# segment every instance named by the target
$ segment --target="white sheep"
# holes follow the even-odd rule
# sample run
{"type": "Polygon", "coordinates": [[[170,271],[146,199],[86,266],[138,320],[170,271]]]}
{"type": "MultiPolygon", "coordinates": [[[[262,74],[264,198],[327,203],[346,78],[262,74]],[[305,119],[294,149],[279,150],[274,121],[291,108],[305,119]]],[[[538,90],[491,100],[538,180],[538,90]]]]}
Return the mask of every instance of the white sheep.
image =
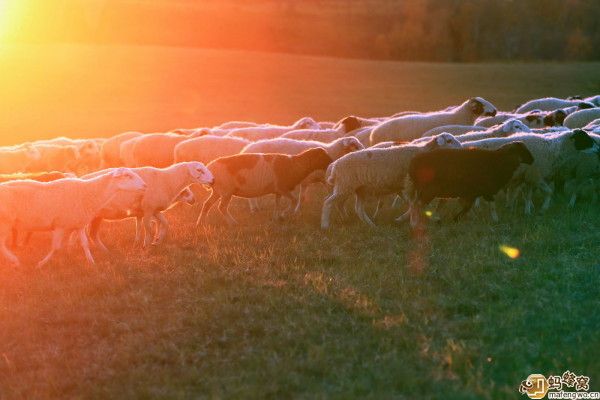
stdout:
{"type": "MultiPolygon", "coordinates": [[[[458,135],[454,135],[459,142],[464,143],[470,141],[474,141],[488,138],[499,137],[505,137],[515,133],[528,133],[532,130],[519,120],[517,119],[509,119],[503,123],[484,130],[477,130],[458,135]]],[[[417,144],[428,140],[428,137],[425,137],[412,141],[411,144],[417,144]]]]}
{"type": "Polygon", "coordinates": [[[23,146],[25,147],[13,148],[0,148],[0,173],[7,174],[18,172],[23,172],[27,171],[30,165],[41,158],[41,154],[39,150],[32,146],[23,146]]]}
{"type": "Polygon", "coordinates": [[[564,125],[570,129],[581,128],[593,121],[600,118],[600,108],[592,108],[590,109],[585,109],[577,111],[567,116],[564,121],[564,125]]]}
{"type": "Polygon", "coordinates": [[[39,144],[38,144],[33,147],[40,153],[40,157],[32,161],[27,168],[28,173],[29,172],[59,171],[64,172],[75,172],[77,169],[79,157],[80,157],[78,147],[73,145],[39,144]]]}
{"type": "Polygon", "coordinates": [[[376,126],[372,131],[370,139],[371,145],[386,141],[410,141],[420,137],[424,133],[429,130],[438,126],[458,124],[467,125],[473,125],[474,121],[480,116],[485,115],[496,116],[497,110],[493,105],[483,98],[477,97],[466,101],[459,106],[447,111],[441,111],[421,114],[407,115],[396,118],[390,119],[376,126]]]}
{"type": "Polygon", "coordinates": [[[342,205],[349,196],[356,195],[355,211],[361,220],[371,226],[375,226],[365,211],[363,202],[366,196],[380,196],[392,194],[402,195],[405,179],[410,161],[418,153],[441,147],[461,147],[460,143],[455,140],[450,144],[446,144],[446,135],[433,137],[426,143],[420,146],[394,146],[389,148],[379,149],[370,148],[347,154],[332,163],[326,171],[327,183],[333,187],[333,193],[325,200],[322,211],[321,229],[329,229],[331,210],[334,205],[342,205]]]}
{"type": "Polygon", "coordinates": [[[142,193],[146,185],[140,177],[130,170],[122,168],[89,180],[74,178],[68,178],[45,182],[40,182],[31,180],[15,181],[0,184],[0,250],[11,263],[18,266],[20,261],[6,246],[7,240],[11,235],[13,230],[29,232],[34,231],[52,231],[52,249],[38,264],[38,268],[47,263],[55,252],[61,248],[64,235],[68,232],[77,231],[87,259],[93,265],[94,260],[90,252],[85,228],[103,206],[121,191],[142,193]]]}
{"type": "Polygon", "coordinates": [[[355,137],[360,141],[363,146],[368,147],[370,146],[370,138],[373,128],[372,126],[367,126],[369,127],[360,128],[354,131],[350,132],[351,135],[355,137]]]}
{"type": "Polygon", "coordinates": [[[267,125],[243,128],[233,129],[226,135],[229,136],[240,137],[252,141],[275,138],[293,130],[304,129],[313,129],[318,130],[320,129],[320,125],[310,117],[304,117],[289,126],[267,125]]]}
{"type": "Polygon", "coordinates": [[[163,168],[172,165],[174,161],[174,149],[177,144],[194,137],[202,137],[202,133],[198,132],[191,135],[184,135],[169,133],[158,133],[141,135],[120,143],[120,156],[127,167],[153,166],[159,168],[163,168]]]}
{"type": "MultiPolygon", "coordinates": [[[[319,147],[324,149],[332,160],[336,160],[344,155],[365,148],[355,137],[343,137],[328,143],[324,143],[319,141],[297,140],[285,138],[279,138],[251,143],[244,148],[240,153],[275,153],[291,155],[299,154],[309,149],[319,147]]],[[[300,191],[294,212],[299,212],[303,200],[308,186],[314,183],[324,183],[324,171],[318,170],[312,173],[300,183],[300,191]]],[[[249,199],[251,210],[257,210],[256,199],[249,199]]]]}
{"type": "Polygon", "coordinates": [[[574,106],[577,107],[583,101],[574,99],[572,100],[556,98],[557,97],[545,97],[547,98],[542,98],[530,100],[516,108],[515,113],[520,114],[527,113],[535,110],[544,111],[554,111],[562,108],[566,108],[574,106]]]}
{"type": "Polygon", "coordinates": [[[231,155],[238,154],[246,146],[252,142],[242,138],[226,136],[223,137],[208,135],[186,140],[176,145],[174,151],[174,158],[175,162],[190,161],[199,161],[206,164],[218,158],[231,155]]]}
{"type": "Polygon", "coordinates": [[[120,147],[122,143],[136,137],[144,135],[140,132],[129,131],[131,132],[124,132],[108,138],[102,145],[101,150],[101,160],[102,158],[101,168],[105,168],[125,166],[125,164],[121,158],[120,153],[120,147]]]}
{"type": "Polygon", "coordinates": [[[475,125],[484,127],[489,128],[496,125],[503,123],[510,119],[518,119],[530,128],[542,128],[546,126],[544,120],[544,116],[540,113],[521,114],[507,113],[500,113],[496,115],[491,117],[480,118],[475,121],[475,125]]]}
{"type": "MultiPolygon", "coordinates": [[[[152,241],[152,221],[157,222],[156,233],[153,244],[160,244],[166,236],[168,228],[168,223],[162,212],[171,207],[180,198],[181,192],[192,184],[211,185],[214,180],[212,174],[202,162],[182,162],[170,166],[166,168],[142,167],[130,169],[143,179],[147,186],[143,196],[137,199],[126,192],[115,196],[109,201],[97,212],[90,225],[90,236],[99,247],[106,249],[98,235],[100,224],[105,220],[120,220],[132,217],[136,217],[136,235],[134,244],[138,244],[144,230],[143,246],[147,247],[152,241]]],[[[83,179],[92,179],[107,172],[101,171],[82,176],[83,179]]]]}

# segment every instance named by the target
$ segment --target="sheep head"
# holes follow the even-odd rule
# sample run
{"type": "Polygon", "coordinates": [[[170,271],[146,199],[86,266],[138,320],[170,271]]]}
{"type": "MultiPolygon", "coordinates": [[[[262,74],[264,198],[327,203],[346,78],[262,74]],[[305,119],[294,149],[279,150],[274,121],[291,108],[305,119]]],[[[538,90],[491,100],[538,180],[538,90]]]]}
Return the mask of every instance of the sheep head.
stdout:
{"type": "Polygon", "coordinates": [[[497,110],[495,106],[486,100],[480,97],[475,97],[468,100],[468,104],[469,108],[474,115],[478,117],[479,116],[494,116],[497,114],[497,110]]]}
{"type": "Polygon", "coordinates": [[[148,187],[141,177],[129,168],[118,168],[109,173],[112,181],[118,189],[126,191],[143,192],[148,187]]]}
{"type": "Polygon", "coordinates": [[[214,183],[214,179],[213,175],[209,170],[203,163],[194,161],[195,162],[190,162],[186,163],[186,167],[190,176],[200,184],[205,185],[211,185],[214,183]]]}

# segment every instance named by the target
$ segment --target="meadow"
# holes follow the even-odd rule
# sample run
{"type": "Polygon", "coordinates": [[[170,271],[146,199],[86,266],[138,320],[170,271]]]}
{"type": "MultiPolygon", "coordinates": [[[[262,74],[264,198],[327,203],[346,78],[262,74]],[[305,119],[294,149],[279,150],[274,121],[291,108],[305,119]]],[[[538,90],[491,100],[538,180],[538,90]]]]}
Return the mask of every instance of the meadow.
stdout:
{"type": "MultiPolygon", "coordinates": [[[[561,374],[567,369],[590,377],[590,390],[600,391],[600,263],[600,215],[597,204],[581,204],[569,211],[560,195],[546,214],[527,217],[501,209],[499,223],[493,223],[486,212],[475,212],[459,223],[429,224],[419,233],[389,221],[401,211],[386,208],[377,219],[378,229],[369,229],[353,217],[335,219],[329,232],[317,229],[324,187],[309,191],[310,200],[301,215],[281,222],[272,220],[268,200],[258,214],[250,214],[244,201],[232,203],[232,212],[241,225],[227,228],[216,211],[210,214],[207,227],[195,227],[198,207],[181,206],[169,211],[170,235],[165,245],[145,251],[132,248],[133,222],[107,224],[101,235],[113,254],[97,255],[97,266],[87,266],[80,247],[66,250],[40,271],[32,267],[48,249],[49,237],[38,233],[30,246],[17,252],[24,265],[21,269],[0,265],[0,398],[306,398],[489,399],[520,398],[518,386],[530,373],[561,374]],[[520,249],[520,256],[512,259],[498,249],[502,244],[520,249]]],[[[0,97],[0,136],[4,144],[60,135],[79,137],[107,136],[127,130],[153,131],[208,125],[234,119],[288,122],[306,114],[322,120],[336,120],[348,114],[382,116],[406,109],[427,110],[458,103],[471,96],[483,96],[503,110],[537,96],[600,93],[599,64],[444,64],[377,62],[243,52],[145,47],[60,45],[35,49],[2,48],[0,82],[15,95],[0,97]]],[[[200,201],[206,197],[203,189],[196,189],[200,201]]]]}

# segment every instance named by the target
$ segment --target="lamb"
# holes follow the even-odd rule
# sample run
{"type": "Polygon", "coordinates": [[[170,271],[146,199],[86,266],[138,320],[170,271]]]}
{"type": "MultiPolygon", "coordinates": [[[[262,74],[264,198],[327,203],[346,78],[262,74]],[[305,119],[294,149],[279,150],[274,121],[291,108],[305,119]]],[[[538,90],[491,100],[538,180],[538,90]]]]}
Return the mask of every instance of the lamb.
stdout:
{"type": "MultiPolygon", "coordinates": [[[[127,193],[121,193],[115,196],[100,209],[91,221],[90,230],[90,235],[93,241],[102,249],[107,251],[99,236],[99,230],[101,223],[105,220],[120,220],[131,217],[136,217],[136,235],[134,245],[138,245],[144,229],[143,247],[147,248],[151,244],[152,236],[152,220],[157,223],[157,231],[152,244],[160,244],[167,235],[168,223],[162,212],[168,209],[183,196],[181,192],[193,184],[211,185],[215,182],[212,174],[202,162],[182,162],[170,166],[166,168],[142,167],[130,169],[143,179],[147,186],[146,190],[141,198],[127,193]]],[[[107,171],[100,171],[81,177],[85,179],[94,179],[107,171]]]]}
{"type": "Polygon", "coordinates": [[[174,149],[176,145],[184,141],[198,136],[202,137],[202,133],[196,133],[189,136],[170,133],[156,133],[154,134],[147,134],[130,139],[122,143],[120,147],[120,156],[128,167],[153,166],[159,168],[164,168],[174,164],[174,149]]]}
{"type": "Polygon", "coordinates": [[[299,183],[316,170],[324,170],[331,162],[331,158],[323,148],[313,148],[296,155],[245,153],[217,159],[207,165],[214,175],[215,180],[210,197],[204,203],[196,225],[203,223],[210,209],[216,201],[220,199],[218,210],[230,225],[238,223],[229,213],[228,206],[232,196],[251,198],[263,196],[272,193],[276,194],[276,203],[275,212],[276,216],[281,195],[291,200],[288,210],[296,201],[292,192],[299,183]]]}
{"type": "Polygon", "coordinates": [[[252,127],[233,129],[226,135],[243,138],[252,141],[275,138],[293,130],[304,129],[313,129],[318,130],[320,129],[320,125],[310,117],[304,117],[297,121],[292,126],[285,126],[269,125],[252,127]]]}
{"type": "Polygon", "coordinates": [[[120,145],[124,142],[139,136],[144,135],[140,132],[129,131],[131,132],[124,132],[108,139],[101,145],[101,168],[107,168],[125,166],[125,164],[120,155],[120,145]]]}
{"type": "Polygon", "coordinates": [[[535,110],[544,111],[554,111],[562,108],[566,108],[574,106],[579,106],[583,101],[574,99],[572,100],[562,99],[554,97],[547,97],[545,98],[541,98],[528,101],[517,108],[516,107],[515,113],[520,114],[527,113],[535,110]]]}
{"type": "Polygon", "coordinates": [[[590,109],[585,109],[577,111],[571,114],[565,118],[564,123],[565,126],[571,129],[582,128],[591,122],[599,118],[600,118],[600,108],[592,108],[590,109]]]}
{"type": "MultiPolygon", "coordinates": [[[[240,153],[274,153],[291,155],[295,155],[312,148],[323,148],[332,160],[336,160],[345,154],[365,148],[355,137],[342,137],[329,143],[325,143],[317,141],[299,140],[280,138],[255,142],[247,145],[240,153]]],[[[319,171],[312,172],[300,185],[300,191],[294,212],[299,212],[307,188],[310,184],[324,182],[324,171],[319,171]]],[[[255,204],[251,203],[251,209],[257,208],[255,204]]]]}
{"type": "Polygon", "coordinates": [[[19,260],[5,245],[13,230],[20,231],[52,231],[52,249],[36,266],[41,267],[49,261],[56,250],[60,249],[65,232],[77,231],[88,262],[95,264],[89,248],[85,229],[100,209],[120,191],[127,191],[142,193],[146,185],[140,177],[130,170],[122,168],[89,180],[74,178],[68,178],[47,182],[40,182],[29,180],[7,182],[0,185],[0,252],[15,266],[19,266],[19,260]]]}
{"type": "Polygon", "coordinates": [[[174,158],[175,162],[190,161],[198,161],[207,164],[215,159],[240,153],[242,149],[252,142],[242,138],[226,136],[223,137],[208,135],[186,140],[176,145],[174,151],[174,158]]]}
{"type": "Polygon", "coordinates": [[[441,147],[461,147],[460,143],[455,140],[451,144],[447,144],[445,134],[431,138],[429,142],[420,146],[414,145],[395,146],[390,148],[378,149],[369,148],[348,154],[333,162],[327,170],[326,176],[327,183],[333,187],[333,193],[325,200],[322,211],[321,229],[329,229],[331,210],[334,205],[342,205],[350,195],[356,195],[355,211],[362,221],[371,226],[376,226],[365,212],[363,202],[366,196],[371,195],[379,196],[393,194],[401,195],[403,189],[405,177],[407,173],[410,160],[418,153],[441,147]]]}
{"type": "MultiPolygon", "coordinates": [[[[476,199],[482,197],[488,201],[493,202],[497,193],[509,183],[518,167],[523,163],[531,165],[534,159],[531,153],[523,143],[518,141],[504,145],[495,150],[488,150],[473,148],[439,149],[416,155],[411,161],[409,167],[409,175],[415,195],[409,195],[414,201],[411,207],[411,223],[413,227],[417,225],[421,208],[427,205],[435,198],[460,198],[463,203],[463,209],[453,218],[456,220],[469,211],[476,199]]],[[[494,207],[493,212],[494,221],[498,220],[494,207]]]]}
{"type": "Polygon", "coordinates": [[[421,114],[407,115],[387,120],[376,126],[371,133],[370,141],[372,145],[385,141],[400,141],[398,140],[410,141],[420,137],[424,133],[429,130],[438,126],[455,124],[472,125],[475,121],[477,117],[484,115],[494,116],[498,112],[492,104],[480,97],[468,99],[459,106],[447,111],[443,111],[421,114]]]}
{"type": "Polygon", "coordinates": [[[588,152],[596,151],[597,145],[587,132],[580,130],[539,135],[528,133],[518,134],[503,138],[494,138],[462,143],[466,146],[487,149],[496,149],[505,144],[517,141],[522,141],[535,158],[532,165],[519,169],[515,175],[515,183],[523,183],[529,188],[526,196],[525,213],[530,214],[533,206],[532,197],[534,188],[540,189],[546,194],[542,207],[543,212],[549,207],[553,191],[547,182],[553,179],[557,173],[560,165],[570,159],[577,156],[581,151],[588,152]]]}
{"type": "Polygon", "coordinates": [[[20,148],[0,148],[0,173],[9,173],[22,172],[27,170],[31,164],[39,160],[42,156],[39,150],[32,146],[25,146],[20,148]]]}

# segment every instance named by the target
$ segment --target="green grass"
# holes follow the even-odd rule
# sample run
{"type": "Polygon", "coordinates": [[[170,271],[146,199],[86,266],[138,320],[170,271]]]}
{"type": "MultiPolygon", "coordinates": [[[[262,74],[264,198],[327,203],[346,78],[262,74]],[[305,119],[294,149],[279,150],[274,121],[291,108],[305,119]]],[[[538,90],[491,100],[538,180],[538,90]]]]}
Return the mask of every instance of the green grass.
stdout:
{"type": "MultiPolygon", "coordinates": [[[[171,228],[167,244],[147,252],[131,249],[132,221],[107,225],[102,234],[113,255],[107,257],[96,252],[98,266],[88,267],[79,247],[59,255],[40,272],[32,267],[49,247],[49,237],[37,234],[31,246],[17,252],[25,266],[17,270],[1,265],[0,296],[0,398],[358,398],[455,399],[520,398],[517,385],[531,373],[560,374],[568,369],[591,377],[590,390],[600,390],[600,313],[598,244],[600,240],[600,220],[597,205],[585,204],[569,212],[560,197],[547,214],[527,218],[500,210],[501,223],[493,224],[486,213],[474,213],[460,223],[429,224],[422,234],[413,234],[407,226],[389,223],[399,210],[386,209],[378,219],[379,228],[369,229],[354,217],[335,219],[329,233],[318,230],[322,189],[309,192],[311,200],[301,216],[281,223],[271,220],[268,205],[257,215],[248,214],[246,203],[236,201],[231,210],[242,225],[230,229],[212,212],[206,228],[194,228],[198,208],[180,207],[168,212],[171,228]],[[519,248],[522,255],[513,261],[498,250],[501,243],[519,248]]],[[[429,101],[436,107],[453,103],[466,96],[480,94],[504,105],[541,94],[578,93],[596,89],[600,73],[596,65],[442,65],[385,63],[294,57],[297,62],[329,66],[325,75],[338,86],[305,88],[289,95],[296,101],[272,106],[272,120],[291,118],[282,108],[329,118],[351,112],[380,115],[406,108],[410,98],[421,108],[429,101]],[[396,81],[416,89],[409,93],[392,90],[396,81]],[[359,77],[348,72],[354,68],[376,71],[359,77]],[[415,80],[396,75],[399,70],[415,72],[415,80]],[[373,90],[387,87],[385,98],[371,96],[373,90]],[[550,83],[577,70],[569,82],[550,83]],[[524,71],[535,70],[535,86],[524,71]],[[479,78],[495,75],[500,78],[485,83],[479,78]],[[430,75],[433,86],[418,86],[430,75]],[[443,78],[461,76],[460,84],[443,78]]],[[[239,106],[246,100],[251,114],[255,106],[241,89],[239,101],[213,118],[251,118],[239,106]]],[[[169,51],[196,62],[199,53],[228,58],[238,53],[143,49],[138,52],[169,51]]],[[[293,72],[274,68],[271,90],[286,91],[280,77],[293,72]]],[[[126,100],[103,98],[97,107],[130,109],[126,100]]],[[[95,129],[110,120],[103,114],[89,114],[90,126],[95,129]]],[[[288,65],[291,57],[253,54],[288,65]]],[[[155,76],[136,76],[151,86],[158,84],[155,76]]],[[[159,99],[153,98],[140,106],[144,110],[159,99]]],[[[43,114],[39,120],[55,121],[55,116],[43,114]]],[[[150,115],[159,126],[159,115],[150,115]]],[[[224,81],[216,80],[211,91],[224,81]]],[[[165,108],[176,107],[165,100],[165,108]]]]}

